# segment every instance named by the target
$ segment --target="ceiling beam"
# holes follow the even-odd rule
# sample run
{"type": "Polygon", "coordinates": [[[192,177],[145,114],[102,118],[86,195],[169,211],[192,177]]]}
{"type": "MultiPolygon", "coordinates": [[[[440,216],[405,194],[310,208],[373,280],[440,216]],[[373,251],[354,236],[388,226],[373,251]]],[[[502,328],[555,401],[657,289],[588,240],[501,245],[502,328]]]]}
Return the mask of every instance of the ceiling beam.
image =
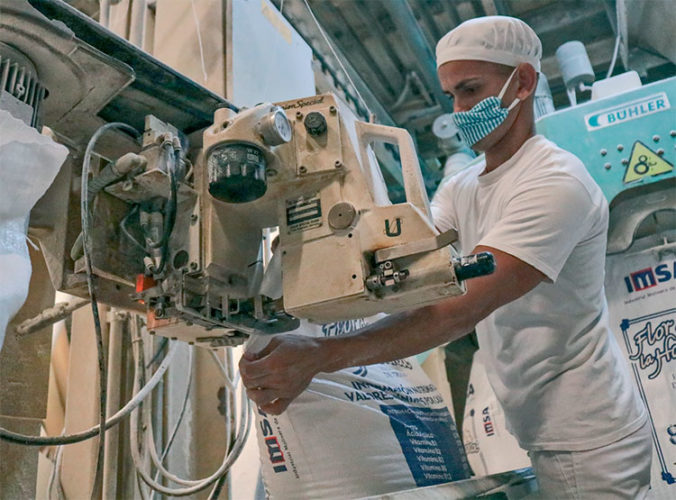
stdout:
{"type": "Polygon", "coordinates": [[[420,26],[406,0],[389,0],[383,3],[383,8],[389,12],[398,29],[404,36],[404,43],[407,43],[414,55],[419,72],[425,84],[445,112],[452,112],[452,106],[450,100],[443,92],[437,77],[435,56],[428,44],[420,26]]]}

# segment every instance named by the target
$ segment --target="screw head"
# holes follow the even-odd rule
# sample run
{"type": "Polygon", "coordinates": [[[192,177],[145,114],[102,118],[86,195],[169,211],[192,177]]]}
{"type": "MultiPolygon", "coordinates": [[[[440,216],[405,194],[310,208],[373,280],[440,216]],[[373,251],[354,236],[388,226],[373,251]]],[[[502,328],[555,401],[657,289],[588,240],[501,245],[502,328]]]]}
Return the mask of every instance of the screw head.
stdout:
{"type": "Polygon", "coordinates": [[[329,110],[331,114],[335,114],[337,112],[337,108],[336,107],[332,105],[333,106],[330,106],[329,110]]]}
{"type": "Polygon", "coordinates": [[[617,146],[617,150],[621,152],[622,151],[624,150],[624,146],[622,144],[618,144],[617,146]]]}
{"type": "Polygon", "coordinates": [[[198,269],[198,263],[196,262],[191,262],[189,265],[190,270],[194,271],[198,269]]]}
{"type": "Polygon", "coordinates": [[[303,113],[299,111],[297,111],[295,116],[297,117],[295,118],[299,120],[303,118],[303,113]]]}
{"type": "Polygon", "coordinates": [[[307,173],[307,168],[304,166],[300,166],[299,168],[299,172],[300,174],[304,174],[307,173]]]}
{"type": "Polygon", "coordinates": [[[659,142],[660,140],[660,136],[658,135],[653,135],[652,140],[655,142],[659,142]]]}
{"type": "Polygon", "coordinates": [[[604,168],[607,170],[610,170],[611,168],[611,164],[608,162],[604,164],[604,168]]]}
{"type": "Polygon", "coordinates": [[[601,157],[602,156],[606,156],[607,154],[607,149],[604,148],[600,150],[601,157]]]}

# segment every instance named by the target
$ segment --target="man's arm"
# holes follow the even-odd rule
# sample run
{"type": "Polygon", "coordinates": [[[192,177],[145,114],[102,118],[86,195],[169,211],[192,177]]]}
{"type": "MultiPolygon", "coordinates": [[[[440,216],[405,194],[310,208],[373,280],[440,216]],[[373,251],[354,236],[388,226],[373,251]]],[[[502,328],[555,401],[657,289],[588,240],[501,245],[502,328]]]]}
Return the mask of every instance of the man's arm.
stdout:
{"type": "Polygon", "coordinates": [[[260,353],[246,353],[240,361],[240,371],[249,396],[262,410],[278,415],[307,387],[313,376],[320,372],[329,372],[353,366],[366,365],[404,358],[459,338],[472,331],[476,324],[498,308],[524,295],[546,278],[544,274],[514,256],[490,247],[477,246],[472,253],[488,251],[495,255],[496,271],[490,275],[472,279],[468,284],[468,291],[464,296],[450,298],[436,304],[389,316],[350,335],[326,338],[311,338],[294,335],[276,336],[260,353]]]}

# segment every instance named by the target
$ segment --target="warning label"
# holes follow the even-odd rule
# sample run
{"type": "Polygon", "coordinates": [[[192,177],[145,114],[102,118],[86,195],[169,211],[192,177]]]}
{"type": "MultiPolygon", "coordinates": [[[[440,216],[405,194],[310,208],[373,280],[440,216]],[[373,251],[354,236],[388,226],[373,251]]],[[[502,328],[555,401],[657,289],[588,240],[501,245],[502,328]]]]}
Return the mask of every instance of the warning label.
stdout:
{"type": "Polygon", "coordinates": [[[657,175],[669,172],[673,170],[674,166],[666,160],[653,151],[640,141],[636,141],[633,146],[628,166],[624,176],[623,183],[629,183],[643,178],[657,175]]]}
{"type": "Polygon", "coordinates": [[[313,195],[303,196],[286,201],[286,220],[289,233],[308,230],[322,225],[321,199],[316,192],[313,195]]]}

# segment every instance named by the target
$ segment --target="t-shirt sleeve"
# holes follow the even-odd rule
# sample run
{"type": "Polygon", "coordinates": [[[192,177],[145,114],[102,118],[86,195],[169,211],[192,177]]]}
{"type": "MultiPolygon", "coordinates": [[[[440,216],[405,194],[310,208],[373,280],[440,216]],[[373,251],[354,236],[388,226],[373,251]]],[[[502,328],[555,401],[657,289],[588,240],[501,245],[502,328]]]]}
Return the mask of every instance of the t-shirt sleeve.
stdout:
{"type": "Polygon", "coordinates": [[[547,276],[552,282],[556,280],[566,261],[575,247],[588,236],[602,208],[594,201],[581,181],[573,177],[565,176],[558,177],[530,182],[506,202],[500,219],[478,244],[495,248],[510,254],[531,265],[547,276]]]}
{"type": "Polygon", "coordinates": [[[441,186],[434,195],[430,205],[431,212],[434,225],[442,232],[451,229],[457,230],[458,228],[453,199],[454,183],[450,181],[441,186]]]}

